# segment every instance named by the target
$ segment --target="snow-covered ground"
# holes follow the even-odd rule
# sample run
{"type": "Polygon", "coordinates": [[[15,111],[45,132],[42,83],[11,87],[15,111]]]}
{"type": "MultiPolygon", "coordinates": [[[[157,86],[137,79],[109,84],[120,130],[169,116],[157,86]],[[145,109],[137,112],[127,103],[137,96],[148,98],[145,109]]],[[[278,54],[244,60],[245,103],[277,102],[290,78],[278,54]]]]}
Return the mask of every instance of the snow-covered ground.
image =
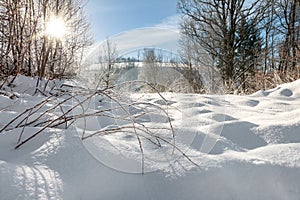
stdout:
{"type": "MultiPolygon", "coordinates": [[[[169,100],[169,111],[176,135],[176,144],[197,166],[177,152],[172,156],[172,148],[167,145],[160,150],[144,143],[145,157],[145,175],[140,174],[140,159],[141,155],[137,140],[129,135],[112,135],[100,137],[92,137],[83,141],[80,139],[82,123],[75,123],[67,130],[60,128],[48,128],[15,151],[19,135],[23,131],[22,138],[26,138],[37,132],[42,127],[32,127],[9,129],[0,133],[0,200],[17,199],[140,199],[237,199],[282,199],[295,200],[300,198],[300,80],[290,83],[284,84],[267,91],[260,91],[252,95],[246,96],[224,95],[226,96],[208,95],[180,94],[165,93],[165,98],[169,100]]],[[[0,128],[26,109],[45,99],[43,96],[32,96],[36,82],[20,76],[15,82],[14,93],[20,97],[11,99],[6,96],[0,95],[0,128]]],[[[88,118],[86,124],[87,134],[97,128],[104,128],[116,122],[88,118]]],[[[145,101],[164,106],[157,94],[146,94],[141,97],[145,101]]],[[[150,123],[166,122],[162,115],[152,115],[150,123]]],[[[54,106],[46,103],[44,109],[54,106]]],[[[39,113],[46,111],[41,109],[39,113]]]]}

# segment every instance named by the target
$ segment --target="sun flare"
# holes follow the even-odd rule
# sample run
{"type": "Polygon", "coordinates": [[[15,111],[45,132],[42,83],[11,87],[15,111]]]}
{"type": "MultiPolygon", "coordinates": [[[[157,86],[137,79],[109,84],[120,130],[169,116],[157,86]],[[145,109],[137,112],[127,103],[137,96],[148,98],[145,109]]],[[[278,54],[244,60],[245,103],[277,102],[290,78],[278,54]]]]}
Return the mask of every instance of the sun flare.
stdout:
{"type": "Polygon", "coordinates": [[[61,17],[53,16],[48,20],[46,24],[46,28],[45,33],[49,36],[58,39],[63,39],[66,33],[66,26],[65,22],[61,17]]]}

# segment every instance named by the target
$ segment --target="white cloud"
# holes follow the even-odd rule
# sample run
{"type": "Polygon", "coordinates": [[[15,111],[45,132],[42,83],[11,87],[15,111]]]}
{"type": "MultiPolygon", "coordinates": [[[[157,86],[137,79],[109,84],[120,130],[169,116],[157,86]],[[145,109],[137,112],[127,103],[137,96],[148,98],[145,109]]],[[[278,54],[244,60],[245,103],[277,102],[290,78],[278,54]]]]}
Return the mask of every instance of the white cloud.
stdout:
{"type": "MultiPolygon", "coordinates": [[[[111,37],[108,39],[112,42],[116,44],[118,53],[120,55],[133,50],[146,48],[149,47],[159,48],[174,52],[178,52],[178,41],[180,38],[179,32],[175,29],[169,27],[169,28],[161,26],[154,27],[150,27],[130,30],[111,37]]],[[[105,46],[105,42],[101,42],[93,46],[86,55],[84,60],[89,63],[95,61],[99,55],[101,49],[105,46]]]]}
{"type": "Polygon", "coordinates": [[[168,28],[179,31],[179,25],[181,20],[181,16],[179,14],[177,15],[170,16],[164,19],[158,24],[155,25],[155,27],[166,28],[168,28]]]}
{"type": "MultiPolygon", "coordinates": [[[[147,27],[126,31],[116,35],[109,38],[109,40],[116,44],[119,55],[129,52],[136,49],[141,49],[149,47],[159,48],[167,50],[174,52],[178,52],[178,42],[180,38],[179,24],[181,19],[181,15],[176,15],[165,18],[161,22],[157,24],[152,27],[147,27]]],[[[92,61],[93,60],[97,60],[96,58],[99,54],[100,50],[105,43],[106,42],[102,41],[95,45],[90,49],[85,57],[85,60],[92,61]]]]}

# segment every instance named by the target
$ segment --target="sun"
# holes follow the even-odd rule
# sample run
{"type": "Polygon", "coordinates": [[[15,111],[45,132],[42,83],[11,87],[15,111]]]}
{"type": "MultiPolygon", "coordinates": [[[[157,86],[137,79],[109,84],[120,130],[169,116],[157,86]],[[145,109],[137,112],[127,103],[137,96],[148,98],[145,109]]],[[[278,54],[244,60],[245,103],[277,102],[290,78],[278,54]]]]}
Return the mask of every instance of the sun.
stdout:
{"type": "Polygon", "coordinates": [[[56,39],[62,40],[64,38],[67,31],[66,30],[66,24],[63,18],[56,16],[52,16],[46,23],[46,27],[45,31],[46,35],[47,35],[56,39]]]}

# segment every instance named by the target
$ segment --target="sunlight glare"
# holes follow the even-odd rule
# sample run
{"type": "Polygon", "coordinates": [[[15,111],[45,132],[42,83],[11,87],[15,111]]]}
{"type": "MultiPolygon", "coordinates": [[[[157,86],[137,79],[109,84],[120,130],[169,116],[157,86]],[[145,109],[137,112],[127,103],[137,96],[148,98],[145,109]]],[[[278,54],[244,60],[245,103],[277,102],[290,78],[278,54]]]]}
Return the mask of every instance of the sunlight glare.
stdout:
{"type": "Polygon", "coordinates": [[[58,39],[63,39],[66,33],[66,26],[65,21],[60,17],[54,16],[49,19],[49,20],[46,24],[46,29],[45,33],[49,36],[58,39]]]}

